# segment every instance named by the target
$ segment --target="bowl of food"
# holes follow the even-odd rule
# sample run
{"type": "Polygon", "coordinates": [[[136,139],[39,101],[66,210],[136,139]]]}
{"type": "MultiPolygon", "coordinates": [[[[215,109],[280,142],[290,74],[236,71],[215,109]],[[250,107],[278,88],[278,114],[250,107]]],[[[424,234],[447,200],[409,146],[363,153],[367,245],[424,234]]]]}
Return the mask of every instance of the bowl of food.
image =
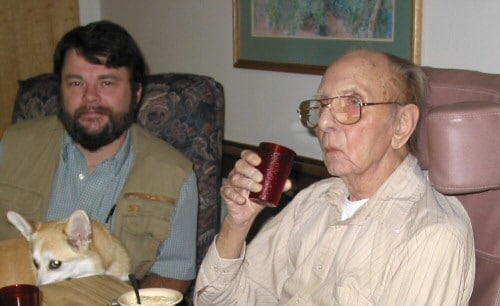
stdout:
{"type": "Polygon", "coordinates": [[[118,299],[118,303],[122,306],[168,306],[175,305],[182,301],[183,297],[182,293],[178,291],[172,289],[162,288],[146,288],[142,289],[139,289],[139,293],[141,301],[141,304],[137,304],[137,301],[135,293],[133,290],[125,293],[121,295],[118,299]]]}

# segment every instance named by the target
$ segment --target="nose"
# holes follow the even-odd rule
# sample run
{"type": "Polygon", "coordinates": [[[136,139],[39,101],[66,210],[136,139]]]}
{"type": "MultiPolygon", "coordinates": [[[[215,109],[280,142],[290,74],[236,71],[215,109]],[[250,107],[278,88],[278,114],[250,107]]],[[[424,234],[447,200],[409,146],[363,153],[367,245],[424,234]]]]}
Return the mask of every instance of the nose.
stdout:
{"type": "Polygon", "coordinates": [[[327,131],[332,128],[336,126],[338,123],[337,121],[332,114],[332,113],[329,107],[325,107],[321,111],[317,126],[317,129],[321,131],[327,131]]]}
{"type": "Polygon", "coordinates": [[[83,98],[84,98],[86,102],[94,102],[98,100],[99,94],[97,88],[97,87],[95,84],[87,83],[85,87],[84,86],[83,98]]]}

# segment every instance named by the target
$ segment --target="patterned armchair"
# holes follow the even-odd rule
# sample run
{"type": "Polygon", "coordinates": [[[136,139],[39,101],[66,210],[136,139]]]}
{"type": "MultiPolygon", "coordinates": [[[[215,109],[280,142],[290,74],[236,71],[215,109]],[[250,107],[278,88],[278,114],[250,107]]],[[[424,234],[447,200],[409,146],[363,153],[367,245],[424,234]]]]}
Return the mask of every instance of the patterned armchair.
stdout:
{"type": "MultiPolygon", "coordinates": [[[[178,149],[193,162],[196,175],[198,180],[199,204],[197,238],[197,267],[199,267],[208,247],[219,228],[220,208],[221,202],[219,190],[221,184],[222,154],[222,144],[224,125],[224,93],[222,85],[210,77],[190,74],[169,73],[147,75],[144,95],[137,119],[138,123],[146,128],[153,134],[163,139],[178,149]]],[[[54,74],[41,74],[19,82],[19,89],[17,94],[12,118],[13,122],[49,115],[57,113],[58,106],[57,95],[59,87],[54,74]]],[[[187,292],[186,303],[191,304],[191,292],[187,292]]]]}

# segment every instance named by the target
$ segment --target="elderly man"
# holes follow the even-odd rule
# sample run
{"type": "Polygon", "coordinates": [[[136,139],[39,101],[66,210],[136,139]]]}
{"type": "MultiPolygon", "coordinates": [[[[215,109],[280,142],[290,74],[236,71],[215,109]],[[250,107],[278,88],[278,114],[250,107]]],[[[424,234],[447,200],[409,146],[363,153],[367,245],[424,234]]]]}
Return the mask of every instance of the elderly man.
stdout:
{"type": "Polygon", "coordinates": [[[414,154],[416,150],[416,130],[421,106],[425,98],[426,78],[420,68],[406,61],[390,55],[363,50],[351,51],[328,67],[321,82],[315,99],[302,102],[299,108],[302,124],[315,129],[327,169],[333,177],[318,182],[305,189],[259,232],[249,245],[245,246],[245,239],[254,220],[263,207],[249,200],[248,195],[261,189],[262,174],[255,168],[261,161],[255,152],[243,151],[221,192],[229,208],[220,232],[206,256],[198,276],[194,300],[199,305],[467,305],[473,285],[475,263],[472,230],[467,214],[457,199],[444,196],[433,189],[419,167],[414,154]]]}

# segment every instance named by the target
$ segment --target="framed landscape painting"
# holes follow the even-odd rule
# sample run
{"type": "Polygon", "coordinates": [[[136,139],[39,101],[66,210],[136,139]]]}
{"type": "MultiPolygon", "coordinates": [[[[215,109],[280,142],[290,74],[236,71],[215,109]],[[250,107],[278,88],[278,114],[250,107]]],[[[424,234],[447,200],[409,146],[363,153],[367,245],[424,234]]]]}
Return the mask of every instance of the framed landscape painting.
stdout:
{"type": "Polygon", "coordinates": [[[422,0],[399,1],[395,0],[303,0],[299,1],[283,0],[233,0],[233,61],[235,67],[276,71],[312,74],[323,74],[327,65],[350,49],[365,48],[390,53],[420,64],[421,14],[422,0]]]}

